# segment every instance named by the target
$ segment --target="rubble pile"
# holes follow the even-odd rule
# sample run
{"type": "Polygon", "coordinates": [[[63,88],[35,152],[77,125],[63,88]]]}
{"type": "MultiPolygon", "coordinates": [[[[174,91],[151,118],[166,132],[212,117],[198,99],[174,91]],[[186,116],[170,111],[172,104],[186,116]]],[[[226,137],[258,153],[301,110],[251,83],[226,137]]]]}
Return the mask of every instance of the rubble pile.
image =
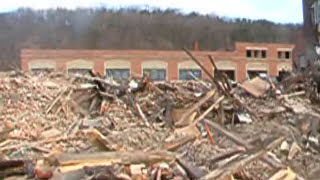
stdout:
{"type": "MultiPolygon", "coordinates": [[[[199,80],[179,82],[153,82],[147,77],[136,77],[124,82],[118,82],[100,77],[94,74],[90,76],[61,74],[57,73],[34,75],[13,73],[0,77],[0,178],[9,179],[118,179],[132,180],[139,179],[157,180],[174,179],[218,179],[227,180],[232,179],[251,180],[264,179],[273,180],[320,179],[320,122],[320,113],[319,108],[304,90],[298,88],[287,90],[289,81],[283,81],[288,84],[280,88],[268,78],[256,78],[233,87],[223,74],[216,67],[217,74],[208,81],[199,80]]],[[[196,58],[189,55],[197,62],[196,58]]]]}

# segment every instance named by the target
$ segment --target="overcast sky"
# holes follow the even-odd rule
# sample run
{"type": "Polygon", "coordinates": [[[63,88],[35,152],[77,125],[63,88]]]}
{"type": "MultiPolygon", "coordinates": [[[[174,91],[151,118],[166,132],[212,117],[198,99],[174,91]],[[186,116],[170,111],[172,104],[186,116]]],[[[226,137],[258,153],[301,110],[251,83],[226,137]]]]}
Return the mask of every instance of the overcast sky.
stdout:
{"type": "Polygon", "coordinates": [[[188,13],[194,11],[203,14],[216,14],[221,16],[234,17],[240,17],[254,19],[265,19],[276,22],[287,23],[302,23],[302,0],[0,0],[0,12],[6,12],[14,10],[20,7],[30,7],[36,9],[41,9],[61,7],[72,9],[79,7],[96,7],[105,6],[109,8],[115,8],[135,6],[150,7],[158,7],[162,9],[169,8],[175,8],[179,9],[183,12],[188,13]]]}

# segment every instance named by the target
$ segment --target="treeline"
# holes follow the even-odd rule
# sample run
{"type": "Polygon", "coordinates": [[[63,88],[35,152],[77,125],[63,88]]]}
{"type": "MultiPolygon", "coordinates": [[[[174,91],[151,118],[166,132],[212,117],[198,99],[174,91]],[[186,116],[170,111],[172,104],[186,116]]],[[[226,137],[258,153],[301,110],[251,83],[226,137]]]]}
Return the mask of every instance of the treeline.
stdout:
{"type": "Polygon", "coordinates": [[[106,49],[110,48],[117,49],[165,49],[169,50],[180,49],[184,47],[192,48],[194,42],[198,41],[200,50],[232,49],[235,41],[260,42],[294,43],[295,39],[295,34],[300,25],[298,24],[276,24],[272,22],[264,20],[234,19],[230,19],[213,15],[200,15],[196,13],[183,14],[176,10],[169,9],[164,11],[156,9],[150,10],[128,9],[112,10],[104,8],[98,9],[80,9],[74,10],[60,9],[35,11],[30,9],[20,9],[15,12],[0,14],[0,61],[2,70],[10,68],[19,67],[19,57],[21,48],[65,48],[106,49]]]}

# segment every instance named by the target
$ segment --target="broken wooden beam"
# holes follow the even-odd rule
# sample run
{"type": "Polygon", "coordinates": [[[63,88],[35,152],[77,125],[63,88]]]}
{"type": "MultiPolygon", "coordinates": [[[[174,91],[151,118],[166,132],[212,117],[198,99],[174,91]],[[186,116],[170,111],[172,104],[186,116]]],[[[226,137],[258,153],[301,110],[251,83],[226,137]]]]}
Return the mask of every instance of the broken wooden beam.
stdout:
{"type": "MultiPolygon", "coordinates": [[[[249,150],[253,148],[254,146],[253,147],[252,143],[248,142],[242,138],[238,135],[234,133],[230,132],[222,127],[218,124],[208,120],[203,121],[215,130],[219,132],[220,133],[224,135],[234,142],[238,145],[242,146],[246,148],[246,150],[249,150]]],[[[279,163],[278,163],[272,159],[267,156],[265,156],[261,158],[261,161],[269,165],[270,167],[275,168],[283,167],[283,165],[279,163]]],[[[234,150],[235,152],[239,150],[234,150]]],[[[230,153],[232,153],[231,151],[230,153]]]]}
{"type": "Polygon", "coordinates": [[[225,97],[226,96],[222,96],[213,104],[203,113],[195,120],[194,121],[191,125],[191,126],[195,125],[207,116],[213,109],[218,107],[220,103],[225,97]]]}
{"type": "Polygon", "coordinates": [[[297,175],[289,168],[285,169],[282,169],[277,172],[271,177],[267,180],[295,180],[297,179],[297,175]]]}
{"type": "Polygon", "coordinates": [[[150,126],[149,122],[145,115],[142,111],[141,108],[138,103],[135,103],[135,106],[139,114],[139,115],[144,122],[144,123],[147,127],[151,127],[150,126]]]}
{"type": "Polygon", "coordinates": [[[71,154],[62,154],[56,157],[56,162],[58,162],[59,168],[62,172],[67,172],[83,168],[83,167],[104,166],[119,164],[127,165],[134,164],[141,164],[152,165],[159,162],[171,162],[176,160],[176,155],[173,153],[165,151],[156,151],[152,152],[136,151],[131,152],[99,152],[93,153],[71,154]]]}
{"type": "Polygon", "coordinates": [[[175,124],[176,125],[182,124],[184,120],[194,112],[202,105],[206,102],[213,96],[215,95],[216,91],[217,90],[212,90],[210,91],[196,103],[185,112],[184,113],[180,118],[175,124]]]}
{"type": "Polygon", "coordinates": [[[240,137],[240,136],[230,132],[218,124],[214,122],[208,120],[205,120],[203,121],[207,124],[216,131],[226,136],[231,140],[237,144],[246,148],[246,149],[250,149],[254,146],[251,145],[246,141],[240,137]]]}
{"type": "Polygon", "coordinates": [[[190,163],[180,158],[177,158],[177,162],[187,173],[190,178],[195,180],[200,178],[204,176],[206,174],[203,170],[198,167],[194,166],[190,163]]]}
{"type": "Polygon", "coordinates": [[[277,99],[282,99],[294,97],[298,96],[302,96],[306,94],[306,92],[304,91],[300,91],[298,92],[297,92],[289,94],[285,94],[277,97],[277,99]]]}
{"type": "Polygon", "coordinates": [[[200,179],[203,180],[219,180],[219,179],[227,177],[234,174],[239,171],[245,167],[250,163],[251,163],[256,160],[257,160],[262,157],[269,151],[280,145],[285,139],[284,137],[279,137],[281,138],[278,138],[269,144],[265,147],[254,153],[241,160],[236,161],[230,164],[223,167],[217,169],[208,174],[202,178],[200,179]]]}
{"type": "Polygon", "coordinates": [[[100,150],[104,150],[111,151],[120,150],[120,147],[117,146],[116,143],[113,142],[102,134],[96,129],[87,129],[89,130],[84,130],[83,133],[85,136],[85,137],[89,139],[93,145],[97,146],[100,150]]]}
{"type": "Polygon", "coordinates": [[[238,149],[235,149],[225,152],[222,153],[212,157],[208,160],[209,162],[214,163],[219,161],[233,156],[237,154],[245,152],[245,149],[241,148],[236,148],[238,149]]]}

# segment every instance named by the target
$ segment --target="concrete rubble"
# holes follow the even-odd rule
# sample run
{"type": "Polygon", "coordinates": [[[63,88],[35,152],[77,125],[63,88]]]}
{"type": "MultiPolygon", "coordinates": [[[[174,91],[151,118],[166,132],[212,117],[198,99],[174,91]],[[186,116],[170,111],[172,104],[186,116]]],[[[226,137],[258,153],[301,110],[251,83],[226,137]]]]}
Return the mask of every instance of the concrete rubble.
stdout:
{"type": "Polygon", "coordinates": [[[291,76],[277,84],[267,80],[254,80],[264,86],[257,92],[252,82],[244,85],[232,86],[223,74],[217,69],[217,75],[206,82],[200,80],[181,82],[153,82],[147,77],[135,77],[126,82],[118,82],[101,77],[93,73],[89,76],[61,74],[57,73],[32,75],[28,73],[11,73],[0,77],[0,179],[98,179],[145,180],[188,179],[255,180],[260,179],[273,180],[320,179],[320,138],[319,109],[315,95],[307,86],[298,86],[307,81],[297,82],[291,76]],[[273,92],[281,90],[281,95],[273,92]]]}

